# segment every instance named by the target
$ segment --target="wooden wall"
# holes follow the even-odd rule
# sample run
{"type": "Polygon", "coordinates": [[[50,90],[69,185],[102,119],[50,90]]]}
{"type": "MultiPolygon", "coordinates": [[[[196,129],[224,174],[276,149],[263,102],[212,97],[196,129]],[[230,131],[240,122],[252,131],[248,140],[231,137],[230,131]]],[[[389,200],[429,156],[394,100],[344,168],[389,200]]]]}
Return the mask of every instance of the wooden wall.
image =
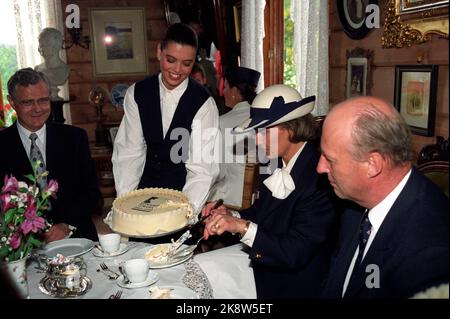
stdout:
{"type": "MultiPolygon", "coordinates": [[[[395,65],[416,65],[418,56],[423,58],[422,64],[439,64],[439,70],[435,132],[435,136],[440,135],[446,138],[449,136],[449,90],[448,57],[449,41],[433,36],[430,42],[399,49],[382,49],[381,44],[382,28],[373,30],[364,38],[360,40],[353,40],[346,35],[342,29],[337,12],[336,1],[330,0],[330,24],[329,53],[330,69],[329,73],[330,85],[330,105],[335,104],[345,99],[346,57],[346,50],[351,50],[360,47],[374,51],[373,70],[372,74],[373,84],[371,94],[385,99],[394,103],[394,95],[395,65]]],[[[413,134],[413,150],[417,154],[424,145],[434,142],[434,137],[425,137],[413,134]]],[[[383,24],[384,1],[380,1],[381,5],[381,24],[383,24]]]]}
{"type": "MultiPolygon", "coordinates": [[[[88,133],[90,142],[95,142],[96,111],[94,107],[89,104],[88,97],[93,84],[99,85],[109,93],[115,84],[122,83],[129,85],[143,78],[143,76],[115,76],[94,78],[91,51],[75,46],[66,50],[67,56],[67,61],[70,66],[69,86],[69,90],[71,97],[71,110],[72,124],[84,128],[88,133]]],[[[69,4],[77,4],[80,9],[80,14],[83,31],[83,35],[90,35],[90,31],[88,19],[88,8],[97,7],[145,7],[147,34],[148,68],[149,74],[156,73],[159,69],[159,64],[156,57],[156,51],[157,45],[163,36],[167,28],[165,16],[163,0],[62,0],[63,13],[65,17],[64,8],[69,4]]],[[[107,122],[119,124],[123,115],[123,111],[115,108],[108,98],[102,112],[107,115],[107,122]]],[[[69,40],[69,35],[66,30],[65,38],[69,40]]]]}

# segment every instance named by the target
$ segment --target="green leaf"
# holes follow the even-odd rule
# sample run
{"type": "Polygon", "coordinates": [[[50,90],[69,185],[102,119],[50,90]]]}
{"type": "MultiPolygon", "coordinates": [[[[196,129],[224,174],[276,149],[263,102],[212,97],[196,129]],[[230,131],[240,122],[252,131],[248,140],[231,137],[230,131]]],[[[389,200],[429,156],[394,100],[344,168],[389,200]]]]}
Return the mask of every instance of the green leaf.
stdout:
{"type": "Polygon", "coordinates": [[[35,181],[36,183],[36,177],[35,179],[34,175],[30,174],[26,175],[25,176],[25,177],[34,183],[35,181]]]}

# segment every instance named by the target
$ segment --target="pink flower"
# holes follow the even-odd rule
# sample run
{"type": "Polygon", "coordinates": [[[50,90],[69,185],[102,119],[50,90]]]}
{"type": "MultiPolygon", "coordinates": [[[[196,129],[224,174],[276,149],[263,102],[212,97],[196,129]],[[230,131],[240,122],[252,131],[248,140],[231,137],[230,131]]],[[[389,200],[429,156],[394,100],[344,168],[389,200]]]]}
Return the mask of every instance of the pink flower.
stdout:
{"type": "Polygon", "coordinates": [[[0,195],[0,212],[3,213],[10,209],[10,208],[15,207],[14,203],[10,194],[9,193],[5,193],[0,195]]]}
{"type": "Polygon", "coordinates": [[[44,192],[46,195],[47,196],[51,196],[54,198],[56,198],[56,193],[58,190],[58,186],[59,188],[57,181],[52,179],[53,180],[50,180],[44,192]]]}
{"type": "Polygon", "coordinates": [[[15,250],[16,249],[20,246],[21,242],[21,236],[19,232],[15,232],[17,233],[14,233],[10,240],[10,244],[11,248],[15,250]]]}
{"type": "Polygon", "coordinates": [[[18,183],[17,179],[13,176],[11,174],[11,177],[9,179],[7,173],[4,178],[4,185],[2,189],[2,192],[16,192],[18,189],[18,183]]]}
{"type": "Polygon", "coordinates": [[[39,217],[36,213],[37,211],[36,206],[33,199],[32,203],[28,205],[24,215],[26,219],[20,226],[20,227],[25,235],[29,233],[30,231],[34,233],[35,233],[39,230],[45,228],[45,219],[41,217],[39,217]]]}

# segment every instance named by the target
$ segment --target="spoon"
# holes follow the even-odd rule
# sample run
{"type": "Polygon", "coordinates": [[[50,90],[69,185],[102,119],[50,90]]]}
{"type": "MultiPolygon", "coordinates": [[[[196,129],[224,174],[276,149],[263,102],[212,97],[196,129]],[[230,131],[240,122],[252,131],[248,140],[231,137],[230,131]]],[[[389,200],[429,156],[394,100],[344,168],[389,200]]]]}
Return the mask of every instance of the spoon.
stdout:
{"type": "Polygon", "coordinates": [[[119,270],[123,276],[124,277],[123,284],[127,285],[128,283],[129,285],[130,281],[127,276],[122,266],[117,267],[119,268],[119,270]]]}

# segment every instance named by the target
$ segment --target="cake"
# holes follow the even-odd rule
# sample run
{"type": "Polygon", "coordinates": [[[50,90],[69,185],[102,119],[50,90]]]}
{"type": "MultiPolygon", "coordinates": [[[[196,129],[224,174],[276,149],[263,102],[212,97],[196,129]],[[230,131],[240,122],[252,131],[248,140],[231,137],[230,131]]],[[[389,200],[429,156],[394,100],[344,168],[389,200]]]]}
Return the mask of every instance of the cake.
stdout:
{"type": "Polygon", "coordinates": [[[169,257],[169,252],[172,245],[173,244],[161,244],[154,247],[153,247],[145,254],[144,258],[153,264],[156,263],[160,263],[168,261],[169,257]]]}
{"type": "Polygon", "coordinates": [[[131,236],[150,236],[166,234],[180,229],[186,226],[193,218],[193,209],[187,198],[182,192],[174,190],[162,188],[147,188],[128,192],[115,199],[112,206],[111,228],[116,232],[131,236]]]}
{"type": "Polygon", "coordinates": [[[151,292],[150,298],[153,299],[171,299],[171,290],[173,290],[174,289],[166,288],[159,288],[158,286],[154,286],[149,289],[150,294],[151,292]]]}

